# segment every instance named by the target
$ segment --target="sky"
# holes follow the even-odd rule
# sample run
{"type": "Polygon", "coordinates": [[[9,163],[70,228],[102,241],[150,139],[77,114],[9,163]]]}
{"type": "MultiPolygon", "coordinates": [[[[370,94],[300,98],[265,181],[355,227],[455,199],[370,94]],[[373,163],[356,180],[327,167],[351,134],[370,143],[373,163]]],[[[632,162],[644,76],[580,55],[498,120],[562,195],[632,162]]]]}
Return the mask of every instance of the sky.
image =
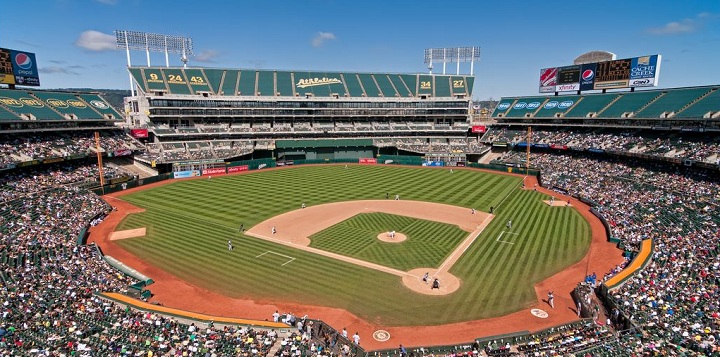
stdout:
{"type": "MultiPolygon", "coordinates": [[[[0,47],[35,53],[40,75],[41,89],[66,88],[129,89],[126,52],[115,48],[114,30],[139,31],[192,38],[194,51],[187,65],[197,67],[357,72],[428,73],[423,55],[426,48],[480,46],[482,55],[474,67],[475,81],[472,99],[483,100],[511,96],[537,95],[540,68],[570,65],[577,56],[592,49],[614,52],[619,59],[654,54],[663,55],[659,83],[660,88],[720,84],[720,0],[667,0],[645,1],[628,0],[572,1],[567,0],[423,1],[387,0],[383,1],[301,0],[288,1],[144,0],[37,0],[33,1],[4,1],[0,15],[0,47]]],[[[146,66],[145,51],[131,51],[131,65],[146,66]]],[[[152,66],[165,66],[165,54],[151,53],[152,66]]],[[[170,54],[170,66],[181,66],[180,55],[170,54]]],[[[462,63],[460,74],[470,74],[470,65],[462,63]]],[[[456,64],[449,62],[446,73],[455,74],[456,64]]],[[[442,65],[435,64],[433,73],[442,73],[442,65]]]]}

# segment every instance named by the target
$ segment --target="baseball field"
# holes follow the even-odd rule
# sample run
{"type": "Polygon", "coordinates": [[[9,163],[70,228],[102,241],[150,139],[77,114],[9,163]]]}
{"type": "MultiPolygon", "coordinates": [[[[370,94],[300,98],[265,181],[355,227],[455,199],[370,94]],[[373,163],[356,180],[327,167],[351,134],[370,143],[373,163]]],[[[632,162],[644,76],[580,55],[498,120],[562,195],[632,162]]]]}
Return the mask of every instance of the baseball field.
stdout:
{"type": "Polygon", "coordinates": [[[590,243],[590,226],[575,209],[543,203],[549,196],[532,190],[520,190],[522,178],[478,171],[413,167],[321,165],[252,172],[245,174],[182,181],[125,195],[122,199],[142,208],[146,212],[129,215],[115,230],[146,228],[146,236],[113,241],[132,254],[197,286],[235,298],[324,306],[345,309],[366,320],[385,325],[436,325],[505,315],[536,303],[534,284],[578,261],[585,255],[590,243]],[[459,283],[457,290],[443,295],[427,295],[410,289],[400,277],[380,269],[363,266],[359,261],[402,272],[420,268],[440,268],[455,256],[456,261],[446,266],[459,283]],[[392,229],[407,238],[402,242],[382,241],[377,238],[392,229]],[[409,209],[396,211],[387,209],[396,196],[409,209]],[[308,244],[293,243],[295,231],[310,239],[308,244]],[[331,206],[343,202],[356,203],[357,213],[346,206],[331,206]],[[444,218],[451,209],[446,205],[461,207],[452,212],[456,221],[444,218]],[[266,228],[270,225],[279,227],[276,235],[266,228]],[[325,206],[321,216],[310,215],[325,206]],[[279,244],[275,239],[289,239],[279,244]],[[234,249],[227,249],[229,239],[234,249]],[[494,206],[493,215],[486,214],[494,206]]]}

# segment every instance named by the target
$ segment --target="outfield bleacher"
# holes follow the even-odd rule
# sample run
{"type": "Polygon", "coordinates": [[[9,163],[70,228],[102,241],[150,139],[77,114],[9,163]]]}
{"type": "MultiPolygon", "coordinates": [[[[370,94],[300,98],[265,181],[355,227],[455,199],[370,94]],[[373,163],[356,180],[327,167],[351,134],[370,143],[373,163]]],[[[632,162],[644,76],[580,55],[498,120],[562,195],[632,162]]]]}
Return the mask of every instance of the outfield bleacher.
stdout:
{"type": "Polygon", "coordinates": [[[679,112],[675,117],[680,118],[697,118],[712,117],[712,115],[720,113],[720,89],[716,88],[705,96],[690,104],[679,112]]]}
{"type": "Polygon", "coordinates": [[[674,89],[665,91],[664,94],[646,106],[641,110],[635,113],[634,117],[641,118],[658,118],[664,113],[673,113],[680,110],[692,102],[705,95],[710,91],[710,87],[701,87],[697,88],[690,88],[674,89]]]}
{"type": "Polygon", "coordinates": [[[612,94],[604,94],[586,95],[581,97],[582,99],[577,101],[577,102],[565,115],[565,117],[586,117],[592,113],[599,113],[621,95],[614,93],[612,94]]]}

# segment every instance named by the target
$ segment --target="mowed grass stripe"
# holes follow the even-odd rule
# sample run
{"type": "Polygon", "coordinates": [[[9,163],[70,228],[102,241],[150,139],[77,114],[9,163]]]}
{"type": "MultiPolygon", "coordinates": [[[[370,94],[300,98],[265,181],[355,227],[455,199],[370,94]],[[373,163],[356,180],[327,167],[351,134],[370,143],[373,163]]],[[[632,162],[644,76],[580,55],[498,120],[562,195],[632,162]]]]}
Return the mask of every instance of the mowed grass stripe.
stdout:
{"type": "MultiPolygon", "coordinates": [[[[148,237],[123,240],[118,243],[144,260],[157,265],[201,287],[219,291],[230,296],[344,308],[365,319],[387,325],[415,325],[438,324],[495,316],[519,309],[535,298],[524,292],[532,289],[532,281],[549,276],[558,267],[581,258],[589,241],[589,227],[573,209],[566,216],[542,203],[538,192],[518,190],[521,178],[469,170],[436,169],[377,165],[358,166],[326,165],[253,172],[241,175],[182,181],[122,197],[148,210],[144,213],[129,216],[117,229],[148,227],[148,237]],[[444,203],[485,211],[505,200],[495,212],[496,217],[450,271],[464,282],[458,292],[442,297],[411,294],[397,277],[242,235],[236,229],[241,222],[247,228],[275,215],[299,208],[302,201],[309,205],[351,200],[384,199],[387,192],[392,200],[397,193],[402,199],[444,203]],[[513,219],[513,226],[538,237],[534,240],[510,245],[494,241],[509,219],[513,219]],[[255,256],[269,250],[297,258],[281,268],[285,257],[264,255],[256,260],[255,256]],[[226,242],[232,238],[235,250],[228,253],[226,242]],[[559,235],[554,245],[548,238],[559,235]]],[[[415,221],[404,227],[399,220],[396,224],[409,232],[412,242],[414,230],[420,230],[428,241],[409,252],[394,255],[378,242],[366,246],[346,237],[354,232],[373,228],[372,239],[379,233],[377,225],[386,221],[376,218],[362,219],[339,229],[340,238],[328,242],[328,249],[347,249],[369,257],[401,266],[413,266],[428,261],[442,261],[457,243],[446,230],[415,221]]]]}
{"type": "Polygon", "coordinates": [[[448,224],[383,213],[364,213],[359,214],[310,236],[311,242],[310,246],[406,271],[414,268],[425,267],[438,267],[442,261],[468,234],[456,226],[448,224]],[[408,235],[408,239],[400,243],[383,242],[377,239],[378,234],[384,234],[392,230],[408,235]]]}

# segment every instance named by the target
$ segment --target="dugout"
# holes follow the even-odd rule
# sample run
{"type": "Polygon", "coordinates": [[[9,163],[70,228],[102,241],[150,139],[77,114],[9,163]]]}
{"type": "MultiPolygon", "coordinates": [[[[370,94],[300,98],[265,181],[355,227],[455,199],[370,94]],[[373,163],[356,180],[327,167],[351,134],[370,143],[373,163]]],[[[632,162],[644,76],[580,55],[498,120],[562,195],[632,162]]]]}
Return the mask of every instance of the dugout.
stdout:
{"type": "Polygon", "coordinates": [[[303,160],[343,160],[375,157],[377,153],[377,148],[373,146],[373,139],[306,139],[304,140],[276,140],[275,144],[276,150],[275,154],[278,161],[303,160]]]}

